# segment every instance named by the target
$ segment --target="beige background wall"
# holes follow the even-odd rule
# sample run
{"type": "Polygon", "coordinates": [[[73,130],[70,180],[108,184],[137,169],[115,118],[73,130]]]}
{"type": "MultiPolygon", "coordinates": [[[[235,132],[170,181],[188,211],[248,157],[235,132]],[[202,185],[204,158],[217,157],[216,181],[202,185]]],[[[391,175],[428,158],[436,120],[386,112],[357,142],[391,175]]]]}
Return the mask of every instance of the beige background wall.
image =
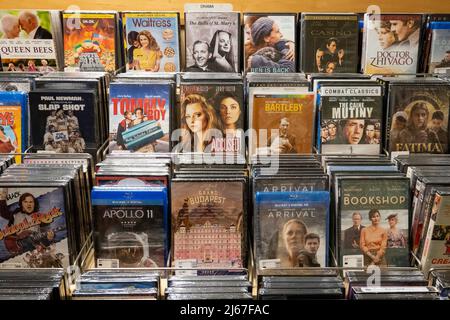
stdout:
{"type": "Polygon", "coordinates": [[[216,0],[200,1],[178,0],[43,0],[39,1],[33,0],[21,0],[17,1],[4,0],[0,0],[0,9],[21,9],[25,8],[34,9],[65,9],[74,4],[84,10],[94,9],[99,10],[141,10],[164,11],[174,11],[183,12],[185,3],[201,2],[214,3],[229,3],[233,4],[234,10],[244,12],[296,12],[366,12],[367,7],[372,4],[380,6],[382,12],[406,12],[429,13],[450,13],[450,0],[403,0],[216,0]]]}

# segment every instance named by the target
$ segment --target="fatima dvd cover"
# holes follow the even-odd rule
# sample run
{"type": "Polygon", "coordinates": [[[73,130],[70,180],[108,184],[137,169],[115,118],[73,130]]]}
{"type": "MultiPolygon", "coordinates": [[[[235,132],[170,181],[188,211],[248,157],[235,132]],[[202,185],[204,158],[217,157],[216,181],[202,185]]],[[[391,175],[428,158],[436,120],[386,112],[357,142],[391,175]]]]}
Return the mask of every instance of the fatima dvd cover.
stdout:
{"type": "Polygon", "coordinates": [[[450,99],[448,93],[450,89],[450,85],[443,83],[428,84],[426,82],[420,83],[391,84],[389,90],[389,110],[387,128],[388,149],[390,152],[395,151],[408,151],[411,153],[448,153],[448,126],[450,99]]]}

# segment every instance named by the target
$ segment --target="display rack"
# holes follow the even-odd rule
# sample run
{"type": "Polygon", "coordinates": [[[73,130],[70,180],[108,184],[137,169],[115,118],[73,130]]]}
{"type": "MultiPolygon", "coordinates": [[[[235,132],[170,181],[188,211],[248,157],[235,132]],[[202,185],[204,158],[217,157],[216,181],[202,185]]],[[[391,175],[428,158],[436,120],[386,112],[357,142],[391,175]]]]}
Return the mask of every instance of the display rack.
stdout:
{"type": "MultiPolygon", "coordinates": [[[[168,286],[168,280],[170,276],[176,274],[177,271],[218,271],[229,270],[226,268],[221,267],[201,268],[195,268],[159,267],[137,268],[96,268],[94,254],[93,232],[91,232],[88,237],[85,243],[74,262],[66,269],[65,278],[65,289],[66,287],[65,296],[70,299],[73,291],[76,289],[76,282],[83,273],[94,270],[115,271],[119,272],[132,271],[138,272],[143,271],[150,273],[155,273],[159,274],[159,289],[158,300],[164,299],[165,294],[165,290],[168,286]]],[[[254,279],[256,281],[252,247],[249,248],[248,263],[247,268],[232,268],[233,272],[247,274],[249,280],[252,284],[252,294],[255,299],[256,297],[257,287],[256,289],[254,279]]],[[[167,265],[170,265],[170,256],[169,254],[167,265]]]]}

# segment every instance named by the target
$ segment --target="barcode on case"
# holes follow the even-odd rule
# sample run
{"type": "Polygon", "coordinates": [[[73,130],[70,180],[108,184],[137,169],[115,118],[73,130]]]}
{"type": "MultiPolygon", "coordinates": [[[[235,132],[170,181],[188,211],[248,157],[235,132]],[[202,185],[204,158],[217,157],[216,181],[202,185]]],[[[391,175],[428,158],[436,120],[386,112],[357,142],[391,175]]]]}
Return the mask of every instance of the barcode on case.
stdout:
{"type": "Polygon", "coordinates": [[[344,256],[343,257],[343,267],[355,267],[359,268],[364,266],[363,255],[346,255],[344,256]]]}
{"type": "MultiPolygon", "coordinates": [[[[196,268],[197,266],[197,260],[195,259],[186,259],[182,260],[176,260],[175,262],[175,266],[177,269],[181,269],[185,268],[189,269],[196,268]]],[[[176,270],[175,273],[178,276],[197,276],[197,270],[176,270]]]]}
{"type": "Polygon", "coordinates": [[[9,268],[13,269],[17,268],[21,268],[25,267],[21,264],[23,263],[16,262],[14,263],[4,263],[0,264],[0,268],[11,269],[9,268]]]}
{"type": "Polygon", "coordinates": [[[117,259],[97,259],[97,268],[119,268],[119,260],[117,259]]]}
{"type": "Polygon", "coordinates": [[[267,268],[277,268],[281,267],[281,260],[279,259],[262,259],[259,261],[260,267],[260,268],[264,269],[267,268]]]}

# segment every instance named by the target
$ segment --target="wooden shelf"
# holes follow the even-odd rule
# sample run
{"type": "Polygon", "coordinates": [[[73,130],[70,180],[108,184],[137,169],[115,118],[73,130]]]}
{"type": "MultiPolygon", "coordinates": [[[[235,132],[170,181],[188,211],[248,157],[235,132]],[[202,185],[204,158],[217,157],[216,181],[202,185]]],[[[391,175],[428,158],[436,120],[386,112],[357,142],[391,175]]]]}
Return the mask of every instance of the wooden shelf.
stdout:
{"type": "Polygon", "coordinates": [[[450,13],[450,1],[446,0],[432,0],[428,1],[420,0],[397,1],[389,0],[288,0],[218,0],[201,1],[161,0],[133,0],[129,1],[115,0],[44,0],[40,2],[33,0],[22,0],[17,2],[11,1],[3,1],[0,5],[0,9],[22,9],[26,8],[35,9],[72,9],[76,6],[83,10],[137,10],[160,11],[175,11],[184,13],[184,3],[231,3],[235,11],[246,12],[366,12],[369,5],[378,5],[382,12],[445,13],[450,13]]]}

